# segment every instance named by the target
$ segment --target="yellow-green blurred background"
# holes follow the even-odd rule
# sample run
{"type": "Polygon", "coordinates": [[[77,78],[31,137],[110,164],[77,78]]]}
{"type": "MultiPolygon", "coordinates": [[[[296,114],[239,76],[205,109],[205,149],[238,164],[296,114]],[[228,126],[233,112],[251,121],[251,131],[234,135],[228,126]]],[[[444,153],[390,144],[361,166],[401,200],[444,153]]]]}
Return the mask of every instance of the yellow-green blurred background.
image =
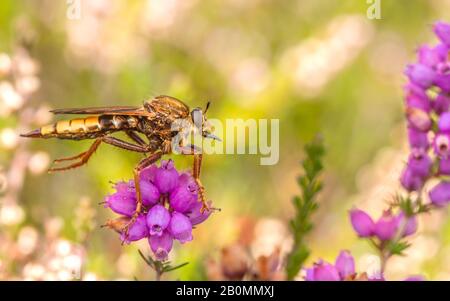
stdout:
{"type": "MultiPolygon", "coordinates": [[[[81,0],[81,18],[72,18],[74,1],[0,1],[0,68],[11,59],[21,66],[22,78],[12,78],[7,74],[0,77],[3,100],[0,104],[0,279],[71,279],[70,268],[82,262],[84,279],[153,279],[153,273],[138,256],[137,249],[150,253],[146,241],[122,247],[116,233],[99,227],[113,214],[98,204],[111,189],[110,181],[132,178],[132,167],[141,156],[103,145],[86,167],[64,173],[46,174],[51,159],[79,153],[87,148],[89,142],[46,140],[23,141],[16,134],[50,122],[53,117],[46,112],[52,108],[115,105],[139,105],[145,100],[160,94],[175,96],[192,106],[204,106],[207,100],[213,101],[208,116],[212,118],[276,118],[280,120],[280,161],[274,166],[259,166],[259,155],[211,155],[204,158],[202,180],[215,206],[222,209],[194,231],[194,240],[184,245],[176,244],[171,256],[173,263],[189,261],[189,265],[168,275],[165,279],[206,280],[204,264],[208,257],[216,258],[221,248],[235,241],[254,224],[251,248],[254,255],[269,253],[277,245],[289,249],[288,219],[294,214],[291,199],[298,191],[295,177],[301,172],[302,146],[318,132],[322,133],[327,149],[324,174],[325,188],[320,199],[320,209],[314,216],[316,226],[309,239],[312,250],[311,262],[319,257],[332,261],[341,249],[350,249],[357,259],[357,270],[369,271],[377,266],[376,255],[367,243],[357,239],[348,222],[347,212],[353,205],[368,210],[376,217],[399,188],[397,180],[407,154],[402,106],[403,68],[414,59],[416,48],[422,43],[435,43],[431,25],[436,20],[450,21],[450,0],[381,0],[381,19],[370,20],[365,14],[370,5],[366,1],[300,0],[296,1],[254,0],[150,0],[146,1],[104,0],[81,0]]],[[[387,278],[400,279],[412,274],[423,274],[429,279],[450,279],[450,224],[447,210],[421,217],[419,232],[412,239],[412,246],[405,257],[396,258],[388,263],[387,278]]],[[[192,159],[175,157],[177,168],[189,168],[192,159]]]]}

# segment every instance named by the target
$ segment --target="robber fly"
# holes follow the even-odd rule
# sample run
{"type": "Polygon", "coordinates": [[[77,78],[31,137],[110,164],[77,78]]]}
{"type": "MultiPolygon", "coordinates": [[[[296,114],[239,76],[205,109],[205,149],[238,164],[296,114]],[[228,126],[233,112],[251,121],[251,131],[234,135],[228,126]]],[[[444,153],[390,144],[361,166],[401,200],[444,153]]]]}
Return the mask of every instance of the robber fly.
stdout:
{"type": "Polygon", "coordinates": [[[197,146],[186,143],[187,134],[200,134],[204,137],[219,140],[221,140],[211,133],[212,129],[205,116],[209,106],[209,101],[204,111],[200,108],[189,109],[187,105],[178,99],[168,96],[158,96],[144,103],[142,107],[124,106],[87,108],[58,109],[50,111],[55,114],[81,114],[88,115],[87,117],[58,121],[53,124],[44,126],[20,136],[34,138],[53,138],[75,140],[93,139],[94,141],[88,150],[75,156],[54,160],[54,164],[69,161],[74,162],[65,166],[49,168],[49,172],[64,171],[82,166],[88,162],[101,143],[109,144],[122,149],[142,153],[146,155],[137,165],[134,170],[134,183],[136,188],[137,204],[136,211],[127,228],[133,223],[142,210],[142,199],[139,184],[139,174],[141,170],[159,160],[163,155],[172,153],[173,149],[172,139],[181,133],[181,139],[177,139],[176,146],[182,154],[193,155],[194,159],[192,174],[199,187],[199,196],[203,204],[203,210],[208,210],[205,199],[204,190],[199,178],[202,159],[201,149],[197,146]],[[128,142],[112,136],[112,133],[123,131],[134,143],[128,142]],[[175,121],[180,121],[181,126],[173,127],[175,121]],[[143,139],[140,134],[146,136],[148,142],[143,139]]]}

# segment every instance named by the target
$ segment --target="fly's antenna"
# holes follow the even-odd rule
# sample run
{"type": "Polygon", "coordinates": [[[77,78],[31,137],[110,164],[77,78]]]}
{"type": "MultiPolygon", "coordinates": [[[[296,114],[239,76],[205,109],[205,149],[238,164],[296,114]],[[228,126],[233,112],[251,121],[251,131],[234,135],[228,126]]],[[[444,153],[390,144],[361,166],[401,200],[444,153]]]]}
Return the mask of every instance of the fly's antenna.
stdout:
{"type": "Polygon", "coordinates": [[[210,106],[211,102],[212,101],[208,101],[206,105],[205,110],[204,109],[203,114],[206,114],[210,106]]]}

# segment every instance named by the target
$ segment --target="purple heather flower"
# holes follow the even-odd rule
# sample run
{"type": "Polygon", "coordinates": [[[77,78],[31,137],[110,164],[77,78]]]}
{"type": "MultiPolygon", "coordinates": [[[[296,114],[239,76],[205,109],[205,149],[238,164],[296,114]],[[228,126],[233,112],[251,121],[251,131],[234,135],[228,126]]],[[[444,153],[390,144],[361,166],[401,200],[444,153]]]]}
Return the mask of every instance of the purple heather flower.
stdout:
{"type": "Polygon", "coordinates": [[[408,95],[413,94],[418,97],[424,100],[425,101],[430,101],[425,89],[422,87],[410,82],[404,86],[405,94],[408,95]]]}
{"type": "Polygon", "coordinates": [[[184,183],[174,189],[170,194],[169,198],[171,207],[175,210],[182,213],[186,212],[191,206],[192,208],[193,203],[197,201],[198,196],[197,195],[197,188],[190,184],[184,183]]]}
{"type": "Polygon", "coordinates": [[[433,106],[434,110],[437,114],[441,114],[448,111],[450,107],[450,96],[444,93],[439,93],[434,102],[433,101],[433,106]]]}
{"type": "Polygon", "coordinates": [[[444,132],[450,132],[450,112],[445,112],[439,117],[438,126],[439,131],[444,132]]]}
{"type": "Polygon", "coordinates": [[[431,108],[431,104],[428,98],[424,98],[416,94],[412,93],[411,93],[407,95],[406,100],[406,106],[416,108],[426,112],[430,112],[431,108]]]}
{"type": "Polygon", "coordinates": [[[450,182],[444,181],[443,181],[436,185],[430,190],[429,195],[430,200],[435,206],[442,207],[446,205],[450,202],[450,182]]]}
{"type": "Polygon", "coordinates": [[[172,160],[171,160],[161,162],[161,167],[157,170],[155,174],[154,183],[162,194],[168,193],[175,188],[178,184],[178,180],[179,176],[177,171],[174,167],[174,164],[172,160]]]}
{"type": "Polygon", "coordinates": [[[150,236],[148,239],[151,248],[157,260],[161,260],[162,261],[167,260],[169,252],[171,251],[173,244],[173,239],[169,232],[168,231],[164,231],[161,236],[150,236]]]}
{"type": "Polygon", "coordinates": [[[335,266],[329,263],[322,261],[318,261],[320,262],[314,264],[314,266],[306,271],[306,280],[309,281],[340,281],[341,279],[338,271],[335,266]]]}
{"type": "Polygon", "coordinates": [[[432,123],[432,121],[428,113],[420,109],[412,107],[407,107],[406,114],[409,124],[417,130],[425,132],[431,129],[432,123]]]}
{"type": "Polygon", "coordinates": [[[419,63],[420,63],[429,67],[434,68],[440,63],[446,60],[447,52],[447,48],[445,45],[441,44],[433,48],[429,48],[431,47],[425,45],[425,46],[420,47],[418,51],[418,55],[419,63]]]}
{"type": "Polygon", "coordinates": [[[444,43],[439,43],[438,45],[434,47],[434,51],[441,60],[441,63],[447,61],[450,49],[450,47],[444,43]]]}
{"type": "Polygon", "coordinates": [[[350,276],[354,275],[355,273],[355,264],[354,259],[350,252],[346,250],[342,250],[336,259],[335,264],[336,269],[337,269],[341,279],[346,279],[350,276]]]}
{"type": "Polygon", "coordinates": [[[450,74],[441,74],[436,77],[435,82],[436,86],[438,86],[443,91],[447,93],[450,93],[450,74]]]}
{"type": "Polygon", "coordinates": [[[439,161],[439,174],[442,175],[450,175],[450,158],[444,158],[439,161]]]}
{"type": "Polygon", "coordinates": [[[350,212],[350,217],[353,228],[357,234],[361,237],[369,237],[373,235],[374,229],[374,223],[371,217],[365,212],[361,210],[357,209],[352,209],[350,212]]]}
{"type": "Polygon", "coordinates": [[[425,178],[429,175],[432,164],[431,158],[424,152],[420,151],[411,154],[408,159],[407,168],[410,169],[413,174],[419,177],[421,177],[425,178]]]}
{"type": "Polygon", "coordinates": [[[195,180],[192,175],[186,172],[182,173],[181,173],[178,180],[180,185],[187,185],[191,186],[191,189],[196,190],[198,189],[197,184],[195,180]]]}
{"type": "Polygon", "coordinates": [[[128,230],[128,236],[124,233],[121,234],[121,240],[127,242],[125,243],[129,243],[132,241],[137,241],[149,235],[145,217],[144,215],[140,215],[133,224],[131,224],[129,229],[128,230]]]}
{"type": "Polygon", "coordinates": [[[421,149],[426,150],[429,148],[429,142],[428,135],[426,132],[422,132],[415,129],[416,128],[409,127],[408,130],[408,136],[410,147],[413,148],[421,149]]]}
{"type": "Polygon", "coordinates": [[[154,164],[152,164],[141,171],[139,175],[141,181],[149,182],[153,183],[155,179],[156,173],[158,169],[158,167],[154,164]]]}
{"type": "Polygon", "coordinates": [[[153,236],[161,236],[164,230],[168,227],[171,217],[169,211],[163,206],[158,204],[152,207],[147,214],[146,220],[148,228],[149,228],[149,234],[153,236]]]}
{"type": "Polygon", "coordinates": [[[114,194],[109,195],[105,197],[105,207],[109,208],[116,213],[121,214],[127,216],[132,216],[136,209],[136,196],[135,192],[134,187],[130,186],[130,182],[128,183],[124,182],[120,182],[116,183],[115,187],[116,191],[114,194]]]}
{"type": "Polygon", "coordinates": [[[193,240],[192,239],[192,225],[190,221],[186,216],[181,213],[174,211],[171,218],[168,229],[175,239],[179,240],[182,243],[193,240]]]}
{"type": "MultiPolygon", "coordinates": [[[[194,203],[194,204],[189,210],[186,214],[186,215],[189,219],[190,220],[192,225],[196,225],[201,223],[207,219],[211,214],[213,210],[204,210],[202,213],[201,208],[203,207],[203,203],[199,201],[194,203]]],[[[212,202],[208,202],[208,206],[210,206],[212,202]]]]}
{"type": "Polygon", "coordinates": [[[384,241],[392,239],[395,235],[398,227],[397,218],[390,213],[391,212],[385,211],[375,224],[374,233],[380,240],[384,241]]]}
{"type": "Polygon", "coordinates": [[[450,151],[450,135],[445,133],[438,133],[435,137],[433,142],[434,146],[434,150],[437,155],[443,158],[447,158],[450,151]]]}
{"type": "Polygon", "coordinates": [[[429,88],[433,83],[436,77],[436,74],[434,70],[430,67],[423,64],[412,64],[407,66],[405,73],[410,79],[413,83],[420,86],[424,88],[429,88]]]}
{"type": "Polygon", "coordinates": [[[444,22],[436,22],[434,25],[434,32],[443,43],[450,47],[450,24],[448,24],[444,22]]]}
{"type": "Polygon", "coordinates": [[[404,188],[409,191],[417,191],[422,188],[422,187],[424,183],[424,179],[421,177],[413,173],[413,171],[407,166],[406,166],[402,173],[400,180],[401,183],[404,188]]]}
{"type": "Polygon", "coordinates": [[[308,281],[315,281],[314,274],[314,268],[306,268],[305,271],[306,271],[305,280],[308,281]]]}
{"type": "Polygon", "coordinates": [[[416,215],[408,218],[407,219],[404,212],[400,212],[398,216],[397,217],[397,226],[404,229],[402,235],[403,237],[408,236],[414,234],[417,230],[418,227],[416,215]],[[402,224],[405,223],[407,224],[402,224]]]}
{"type": "Polygon", "coordinates": [[[155,205],[158,201],[160,197],[160,193],[158,189],[154,184],[149,181],[143,180],[141,177],[140,182],[140,189],[142,197],[142,201],[145,207],[146,206],[150,206],[155,205]]]}

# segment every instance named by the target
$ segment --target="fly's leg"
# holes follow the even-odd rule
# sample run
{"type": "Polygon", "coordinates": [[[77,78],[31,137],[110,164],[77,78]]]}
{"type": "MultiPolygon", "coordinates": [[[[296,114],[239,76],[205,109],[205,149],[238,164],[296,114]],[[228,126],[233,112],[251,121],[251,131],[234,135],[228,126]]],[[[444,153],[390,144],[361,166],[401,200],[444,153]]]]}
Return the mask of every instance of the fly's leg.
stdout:
{"type": "Polygon", "coordinates": [[[202,161],[202,155],[201,153],[199,154],[194,154],[193,170],[192,173],[195,180],[197,184],[199,193],[200,199],[202,203],[202,208],[201,206],[200,212],[202,213],[205,211],[209,211],[210,209],[207,203],[205,193],[205,189],[201,182],[200,178],[200,174],[202,161]]]}
{"type": "Polygon", "coordinates": [[[75,156],[66,158],[58,159],[53,162],[55,162],[68,161],[77,159],[81,159],[79,161],[64,167],[52,168],[49,169],[48,172],[52,172],[63,171],[76,168],[81,166],[85,164],[89,161],[90,158],[97,149],[101,143],[103,138],[99,138],[95,140],[95,141],[90,147],[87,151],[75,156]]]}
{"type": "Polygon", "coordinates": [[[133,140],[133,141],[142,146],[147,146],[148,144],[135,132],[130,130],[125,132],[127,136],[133,140]]]}
{"type": "Polygon", "coordinates": [[[158,151],[143,159],[142,159],[134,169],[134,183],[136,192],[136,196],[137,202],[136,209],[130,220],[123,229],[125,236],[124,243],[127,239],[129,230],[141,213],[142,211],[142,197],[140,189],[140,172],[145,168],[149,166],[160,159],[163,153],[160,151],[158,151]]]}
{"type": "Polygon", "coordinates": [[[56,163],[59,163],[65,161],[70,161],[81,158],[88,152],[86,151],[84,152],[83,152],[77,155],[69,157],[62,158],[58,159],[56,159],[52,162],[56,163]]]}
{"type": "Polygon", "coordinates": [[[192,174],[196,183],[198,187],[199,196],[202,204],[201,212],[208,211],[211,209],[207,203],[205,193],[205,189],[201,182],[200,178],[200,174],[202,161],[202,149],[199,147],[191,144],[183,146],[180,146],[180,153],[186,155],[193,155],[194,157],[193,165],[192,174]]]}
{"type": "Polygon", "coordinates": [[[149,146],[147,145],[141,145],[133,144],[123,140],[110,136],[106,136],[102,138],[102,141],[106,143],[122,149],[133,151],[135,152],[146,153],[150,152],[149,146]]]}
{"type": "Polygon", "coordinates": [[[75,156],[66,158],[59,159],[55,160],[56,163],[64,161],[69,161],[77,159],[81,159],[79,161],[64,167],[52,168],[48,170],[50,172],[63,171],[80,167],[86,164],[90,158],[98,148],[102,142],[124,149],[137,152],[146,153],[150,151],[148,146],[137,145],[109,136],[105,136],[96,139],[95,141],[87,151],[75,156]]]}

